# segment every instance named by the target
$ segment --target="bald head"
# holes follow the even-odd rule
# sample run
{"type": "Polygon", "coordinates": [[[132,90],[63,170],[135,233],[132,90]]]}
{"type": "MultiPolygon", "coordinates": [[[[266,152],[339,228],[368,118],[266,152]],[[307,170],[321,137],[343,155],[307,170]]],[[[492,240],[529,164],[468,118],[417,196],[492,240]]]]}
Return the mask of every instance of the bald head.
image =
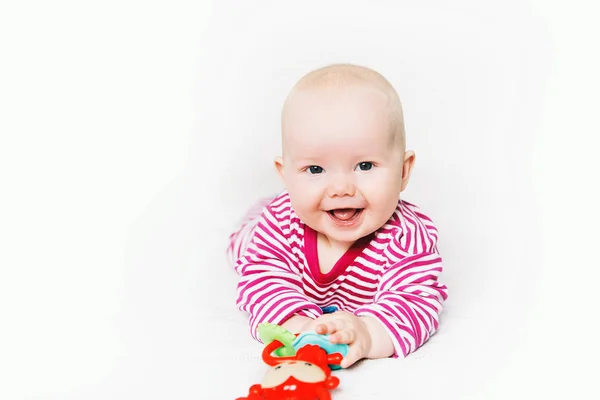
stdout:
{"type": "Polygon", "coordinates": [[[302,93],[312,92],[317,94],[328,95],[345,89],[356,88],[374,92],[383,97],[386,109],[386,116],[389,124],[390,136],[394,144],[399,146],[404,152],[405,144],[405,137],[403,111],[398,94],[386,78],[374,70],[360,66],[348,64],[334,64],[314,70],[300,79],[292,89],[284,104],[282,112],[282,132],[284,144],[286,137],[286,114],[297,96],[302,93]]]}

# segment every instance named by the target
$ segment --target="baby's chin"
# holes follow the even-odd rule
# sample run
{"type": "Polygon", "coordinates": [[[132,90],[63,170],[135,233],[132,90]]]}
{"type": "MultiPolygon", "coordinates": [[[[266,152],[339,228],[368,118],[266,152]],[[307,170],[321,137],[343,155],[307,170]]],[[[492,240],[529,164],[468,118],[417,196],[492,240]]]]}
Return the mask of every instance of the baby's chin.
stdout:
{"type": "Polygon", "coordinates": [[[369,235],[378,229],[376,225],[367,223],[369,221],[364,221],[359,225],[351,229],[344,229],[333,227],[326,221],[322,224],[321,229],[317,229],[320,233],[324,235],[331,241],[343,243],[347,243],[351,245],[355,242],[369,235]]]}
{"type": "Polygon", "coordinates": [[[368,236],[368,233],[360,234],[349,234],[347,233],[343,234],[339,234],[336,232],[324,232],[323,234],[327,237],[329,241],[332,241],[340,243],[345,243],[349,246],[353,245],[356,242],[366,236],[368,236]]]}

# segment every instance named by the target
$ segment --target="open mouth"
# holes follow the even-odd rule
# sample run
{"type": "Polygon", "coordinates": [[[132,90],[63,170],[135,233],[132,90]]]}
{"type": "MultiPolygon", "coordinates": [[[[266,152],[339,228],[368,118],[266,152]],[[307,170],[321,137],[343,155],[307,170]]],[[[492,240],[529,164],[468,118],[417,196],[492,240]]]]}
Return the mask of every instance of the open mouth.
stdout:
{"type": "Polygon", "coordinates": [[[341,209],[337,209],[329,210],[328,213],[333,220],[337,223],[343,225],[347,225],[351,224],[357,220],[362,213],[364,209],[362,208],[343,208],[341,209]]]}

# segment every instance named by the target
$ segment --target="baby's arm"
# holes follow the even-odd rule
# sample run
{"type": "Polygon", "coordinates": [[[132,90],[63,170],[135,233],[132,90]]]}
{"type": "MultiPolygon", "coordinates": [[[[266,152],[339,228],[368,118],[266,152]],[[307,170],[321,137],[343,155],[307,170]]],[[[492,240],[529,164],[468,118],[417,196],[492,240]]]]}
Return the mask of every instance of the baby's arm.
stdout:
{"type": "Polygon", "coordinates": [[[369,315],[363,315],[359,317],[365,323],[371,339],[371,346],[365,358],[373,359],[386,358],[391,356],[395,353],[394,344],[389,333],[387,331],[377,318],[369,315]]]}
{"type": "Polygon", "coordinates": [[[260,323],[266,322],[283,325],[292,332],[296,332],[305,320],[310,320],[323,314],[320,307],[310,301],[303,292],[302,277],[296,265],[291,248],[280,227],[280,222],[272,210],[268,207],[263,213],[254,231],[253,238],[246,251],[238,261],[235,268],[240,277],[237,289],[236,305],[241,310],[249,313],[249,321],[251,334],[258,339],[257,328],[260,323]]]}
{"type": "MultiPolygon", "coordinates": [[[[424,344],[437,329],[439,321],[439,315],[443,307],[443,303],[447,297],[447,287],[438,282],[438,277],[442,270],[442,261],[434,245],[421,253],[406,257],[396,263],[386,270],[382,277],[374,303],[358,308],[354,314],[362,317],[369,327],[370,334],[380,336],[386,332],[393,346],[393,356],[406,356],[424,344]],[[379,323],[378,327],[373,323],[379,323]]],[[[368,358],[377,358],[389,351],[389,342],[374,342],[368,358]]]]}
{"type": "Polygon", "coordinates": [[[296,314],[291,317],[285,321],[282,325],[285,329],[291,332],[296,333],[300,333],[306,330],[306,326],[314,320],[314,318],[305,316],[304,315],[296,314]]]}

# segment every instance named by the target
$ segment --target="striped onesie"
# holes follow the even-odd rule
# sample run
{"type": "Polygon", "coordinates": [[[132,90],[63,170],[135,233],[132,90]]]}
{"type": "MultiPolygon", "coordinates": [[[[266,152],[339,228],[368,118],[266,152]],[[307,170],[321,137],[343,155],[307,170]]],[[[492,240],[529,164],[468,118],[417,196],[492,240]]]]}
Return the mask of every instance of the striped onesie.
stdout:
{"type": "Polygon", "coordinates": [[[316,318],[324,313],[339,310],[351,312],[358,316],[373,316],[381,322],[391,337],[395,351],[393,357],[406,356],[424,344],[438,327],[440,311],[447,296],[447,287],[437,281],[442,269],[442,261],[437,248],[438,232],[430,219],[412,204],[400,199],[394,213],[385,225],[372,234],[356,242],[337,262],[329,273],[323,274],[319,269],[317,249],[317,233],[302,222],[291,207],[289,194],[285,191],[276,197],[255,206],[248,214],[238,230],[230,236],[228,256],[240,278],[237,288],[236,306],[249,314],[249,323],[252,336],[257,339],[257,326],[264,322],[280,324],[295,314],[316,318]]]}

